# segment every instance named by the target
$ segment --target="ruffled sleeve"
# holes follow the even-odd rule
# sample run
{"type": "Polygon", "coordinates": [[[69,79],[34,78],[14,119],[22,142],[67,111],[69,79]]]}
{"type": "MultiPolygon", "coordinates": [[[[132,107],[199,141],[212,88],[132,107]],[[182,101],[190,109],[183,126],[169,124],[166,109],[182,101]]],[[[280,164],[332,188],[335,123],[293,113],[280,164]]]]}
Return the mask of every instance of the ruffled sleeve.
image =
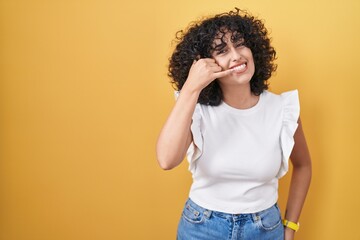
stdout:
{"type": "Polygon", "coordinates": [[[300,106],[299,101],[298,90],[288,91],[280,94],[282,102],[282,126],[280,136],[280,142],[282,153],[282,158],[281,167],[277,175],[277,178],[280,178],[284,176],[288,170],[288,161],[294,145],[295,144],[294,137],[295,132],[298,126],[298,120],[300,113],[300,106]]]}
{"type": "Polygon", "coordinates": [[[190,145],[187,151],[187,159],[189,163],[189,171],[193,173],[195,172],[196,166],[195,161],[201,156],[203,147],[203,138],[201,130],[202,129],[201,122],[201,107],[199,103],[195,106],[195,110],[192,119],[191,130],[193,138],[193,141],[190,145]]]}
{"type": "MultiPolygon", "coordinates": [[[[191,129],[193,140],[189,147],[187,151],[187,159],[189,163],[189,172],[194,173],[196,168],[196,164],[195,161],[201,156],[203,147],[202,123],[201,111],[201,107],[199,103],[197,103],[192,118],[191,129]]],[[[177,99],[180,93],[179,91],[175,91],[175,99],[177,99]]]]}

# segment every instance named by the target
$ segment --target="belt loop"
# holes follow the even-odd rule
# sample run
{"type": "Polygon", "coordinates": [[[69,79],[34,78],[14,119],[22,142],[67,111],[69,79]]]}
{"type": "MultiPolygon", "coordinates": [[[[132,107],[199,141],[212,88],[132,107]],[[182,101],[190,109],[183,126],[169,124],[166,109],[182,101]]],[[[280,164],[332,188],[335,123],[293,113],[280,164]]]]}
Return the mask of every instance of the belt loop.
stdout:
{"type": "Polygon", "coordinates": [[[211,216],[212,212],[213,211],[209,210],[206,209],[203,213],[206,218],[209,219],[211,216]]]}
{"type": "Polygon", "coordinates": [[[254,222],[257,222],[260,218],[257,213],[253,213],[251,214],[254,222]]]}

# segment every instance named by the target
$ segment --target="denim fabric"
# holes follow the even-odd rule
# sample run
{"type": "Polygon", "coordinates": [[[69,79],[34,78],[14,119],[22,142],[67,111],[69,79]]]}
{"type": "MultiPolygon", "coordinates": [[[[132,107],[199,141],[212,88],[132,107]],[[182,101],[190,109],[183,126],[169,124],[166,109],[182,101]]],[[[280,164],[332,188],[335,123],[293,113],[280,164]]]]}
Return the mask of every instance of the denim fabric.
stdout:
{"type": "Polygon", "coordinates": [[[244,214],[231,214],[208,210],[196,204],[190,199],[188,199],[183,210],[181,218],[178,227],[177,236],[177,240],[284,240],[284,228],[281,222],[281,214],[278,205],[276,204],[269,208],[256,213],[244,214]]]}

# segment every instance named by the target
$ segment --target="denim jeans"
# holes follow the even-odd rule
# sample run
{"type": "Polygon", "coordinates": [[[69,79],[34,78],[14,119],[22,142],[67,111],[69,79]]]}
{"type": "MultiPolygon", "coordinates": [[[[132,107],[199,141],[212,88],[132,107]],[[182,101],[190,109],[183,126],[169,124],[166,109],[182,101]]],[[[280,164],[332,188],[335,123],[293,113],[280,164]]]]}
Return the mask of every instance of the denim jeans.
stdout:
{"type": "Polygon", "coordinates": [[[281,220],[281,214],[277,203],[271,207],[260,212],[247,214],[231,214],[208,210],[196,204],[190,199],[188,199],[183,210],[181,218],[178,227],[177,236],[177,240],[284,240],[284,227],[281,220]]]}

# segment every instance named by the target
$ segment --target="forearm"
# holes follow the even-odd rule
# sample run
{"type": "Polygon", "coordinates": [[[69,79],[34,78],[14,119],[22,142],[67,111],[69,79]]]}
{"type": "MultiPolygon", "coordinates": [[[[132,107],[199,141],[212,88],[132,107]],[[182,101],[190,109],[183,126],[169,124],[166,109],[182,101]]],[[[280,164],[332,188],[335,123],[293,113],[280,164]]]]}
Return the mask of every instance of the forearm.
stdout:
{"type": "MultiPolygon", "coordinates": [[[[308,165],[300,166],[294,166],[293,171],[292,177],[290,185],[289,193],[285,215],[285,219],[292,222],[297,223],[299,220],[300,216],[306,197],[310,184],[312,172],[310,161],[308,165]]],[[[285,240],[290,240],[294,239],[294,235],[295,231],[287,227],[285,229],[285,240]]]]}
{"type": "Polygon", "coordinates": [[[229,69],[221,72],[221,67],[211,58],[204,58],[197,61],[194,60],[193,64],[190,69],[188,77],[181,89],[181,93],[176,102],[174,107],[161,131],[157,144],[157,158],[160,165],[163,169],[170,169],[180,164],[184,157],[187,149],[192,141],[192,137],[190,128],[193,114],[201,91],[209,84],[216,79],[223,77],[232,73],[233,69],[229,69]]]}
{"type": "Polygon", "coordinates": [[[285,219],[297,223],[299,220],[300,216],[306,197],[308,190],[310,185],[312,172],[311,167],[311,163],[301,166],[294,166],[291,180],[288,198],[286,210],[285,215],[285,219]]]}
{"type": "Polygon", "coordinates": [[[192,118],[199,95],[200,92],[183,89],[176,102],[169,116],[160,133],[157,144],[157,158],[160,165],[163,169],[170,169],[180,164],[183,159],[186,152],[187,148],[190,143],[189,141],[191,138],[191,133],[190,129],[192,118]]]}

